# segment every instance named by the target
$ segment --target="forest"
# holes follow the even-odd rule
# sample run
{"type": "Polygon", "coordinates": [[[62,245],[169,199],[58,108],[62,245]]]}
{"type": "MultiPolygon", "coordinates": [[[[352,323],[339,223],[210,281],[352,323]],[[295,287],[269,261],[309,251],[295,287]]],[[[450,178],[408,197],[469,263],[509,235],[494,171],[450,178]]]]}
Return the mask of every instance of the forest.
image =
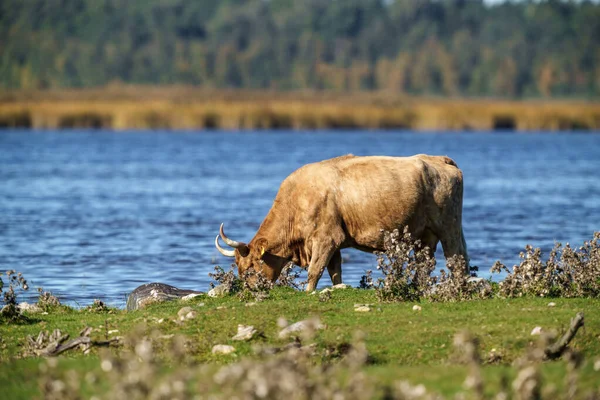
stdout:
{"type": "Polygon", "coordinates": [[[478,0],[144,0],[0,0],[0,90],[84,88],[126,84],[143,85],[186,85],[207,89],[242,89],[284,91],[384,92],[396,95],[427,95],[448,97],[555,98],[596,99],[600,94],[600,4],[591,1],[529,0],[491,3],[478,0]]]}

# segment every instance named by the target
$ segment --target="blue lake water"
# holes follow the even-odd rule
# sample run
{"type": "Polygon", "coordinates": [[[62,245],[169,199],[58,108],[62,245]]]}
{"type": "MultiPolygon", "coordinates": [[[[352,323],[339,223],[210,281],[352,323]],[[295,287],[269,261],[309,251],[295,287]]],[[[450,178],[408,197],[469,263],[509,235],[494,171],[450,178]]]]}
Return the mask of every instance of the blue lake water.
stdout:
{"type": "MultiPolygon", "coordinates": [[[[480,266],[479,276],[490,277],[489,269],[497,259],[510,266],[519,262],[519,253],[528,243],[549,251],[556,241],[580,245],[600,229],[600,135],[591,133],[531,134],[503,134],[378,132],[198,132],[18,131],[0,131],[0,270],[14,269],[23,273],[32,286],[50,290],[68,304],[84,306],[97,299],[123,308],[127,293],[142,283],[158,281],[184,288],[207,290],[214,265],[229,266],[232,261],[220,255],[213,245],[220,223],[224,221],[229,237],[248,242],[269,210],[280,183],[289,173],[304,164],[344,154],[405,156],[420,153],[448,155],[463,169],[465,182],[463,224],[472,264],[480,266]]],[[[344,250],[343,278],[346,283],[356,286],[365,270],[376,268],[375,256],[354,250],[344,250]]],[[[331,284],[326,273],[319,285],[331,284]]],[[[440,263],[443,267],[443,257],[438,249],[440,263]]]]}

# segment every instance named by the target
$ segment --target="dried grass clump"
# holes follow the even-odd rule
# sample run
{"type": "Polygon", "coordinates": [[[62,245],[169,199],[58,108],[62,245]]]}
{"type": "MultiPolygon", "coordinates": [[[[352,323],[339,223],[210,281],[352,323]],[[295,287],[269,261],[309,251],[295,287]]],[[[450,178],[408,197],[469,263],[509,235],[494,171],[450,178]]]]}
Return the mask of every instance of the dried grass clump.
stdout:
{"type": "MultiPolygon", "coordinates": [[[[339,356],[322,359],[311,345],[303,345],[297,340],[280,349],[258,351],[256,356],[238,361],[217,369],[191,362],[187,343],[183,337],[177,336],[168,339],[169,343],[159,344],[165,338],[157,332],[146,334],[139,330],[126,339],[123,349],[118,352],[104,351],[100,353],[99,372],[82,373],[58,367],[59,360],[52,357],[41,364],[40,386],[42,397],[48,399],[80,399],[83,393],[93,394],[92,398],[117,400],[206,398],[215,399],[287,399],[292,400],[325,399],[393,399],[404,400],[444,399],[441,395],[428,391],[423,384],[414,385],[400,380],[387,384],[379,383],[366,375],[363,370],[369,364],[369,356],[362,335],[355,335],[353,343],[338,343],[339,356]]],[[[586,393],[579,387],[579,372],[585,361],[579,353],[568,350],[562,355],[567,364],[564,391],[558,392],[554,384],[542,380],[540,365],[545,361],[545,350],[554,338],[545,336],[516,363],[517,375],[512,382],[504,375],[499,388],[490,388],[486,383],[482,369],[485,363],[480,356],[480,343],[476,337],[467,332],[460,332],[454,338],[455,355],[453,362],[468,365],[468,372],[464,384],[464,391],[452,397],[458,399],[514,399],[525,400],[566,398],[599,399],[599,391],[586,393]]]]}
{"type": "Polygon", "coordinates": [[[542,259],[541,249],[527,245],[524,252],[520,253],[521,264],[513,266],[512,271],[498,261],[492,268],[492,272],[506,271],[507,275],[505,279],[499,283],[499,295],[506,297],[539,296],[544,297],[600,297],[600,232],[595,232],[593,238],[578,249],[573,249],[568,243],[563,247],[559,242],[555,245],[546,261],[542,259]]]}
{"type": "Polygon", "coordinates": [[[104,351],[100,353],[100,373],[89,372],[84,376],[80,373],[59,368],[57,359],[50,359],[41,365],[40,388],[44,399],[79,399],[84,391],[93,394],[95,399],[127,400],[146,399],[176,399],[199,398],[226,399],[286,398],[291,399],[324,399],[339,398],[354,399],[375,398],[377,387],[369,383],[361,370],[368,361],[368,354],[361,336],[356,336],[354,344],[348,344],[340,361],[335,363],[319,363],[312,346],[302,346],[297,340],[276,351],[262,351],[253,359],[248,358],[221,368],[217,371],[213,368],[189,362],[189,350],[185,339],[179,336],[166,339],[169,343],[161,345],[160,341],[166,341],[158,332],[145,333],[142,326],[125,339],[123,349],[118,352],[104,351]]]}
{"type": "Polygon", "coordinates": [[[37,305],[39,306],[42,311],[47,312],[54,310],[61,306],[59,299],[50,292],[44,291],[41,287],[37,289],[39,294],[37,305]]]}
{"type": "Polygon", "coordinates": [[[4,304],[0,312],[0,317],[12,322],[17,322],[22,320],[26,320],[26,317],[22,315],[17,305],[17,291],[20,290],[25,291],[29,289],[28,283],[19,271],[17,274],[15,270],[8,270],[6,272],[8,283],[8,289],[4,290],[4,282],[0,276],[0,291],[2,292],[4,304]]]}
{"type": "Polygon", "coordinates": [[[86,313],[87,312],[94,313],[112,313],[113,311],[114,310],[109,307],[102,301],[98,299],[95,299],[93,303],[85,308],[86,313]]]}
{"type": "Polygon", "coordinates": [[[351,345],[340,362],[333,364],[316,364],[311,357],[311,352],[305,351],[305,347],[289,346],[284,352],[259,360],[244,359],[240,362],[224,367],[214,375],[214,381],[220,388],[218,393],[213,394],[214,399],[228,399],[232,398],[245,399],[265,398],[270,399],[336,399],[360,399],[375,398],[377,388],[366,380],[366,376],[361,370],[367,362],[368,356],[364,343],[360,339],[351,345]]]}
{"type": "MultiPolygon", "coordinates": [[[[403,381],[382,383],[365,375],[365,367],[371,362],[363,335],[356,333],[351,343],[343,342],[331,343],[321,352],[314,343],[301,343],[314,339],[317,329],[315,324],[299,336],[291,335],[292,341],[281,347],[255,347],[255,355],[219,368],[195,363],[191,356],[196,345],[181,335],[162,335],[159,331],[140,325],[121,341],[122,346],[113,350],[100,352],[99,369],[85,374],[59,368],[57,359],[49,359],[41,364],[40,388],[43,399],[80,399],[83,393],[93,394],[92,398],[117,400],[206,398],[215,399],[284,399],[295,400],[324,399],[442,399],[441,395],[428,391],[423,384],[413,385],[403,381]]],[[[485,363],[480,356],[480,341],[468,332],[461,332],[453,338],[456,354],[450,362],[468,365],[468,374],[464,384],[465,390],[453,397],[457,399],[520,399],[524,400],[566,398],[599,399],[600,392],[584,393],[579,387],[579,371],[584,363],[581,355],[565,347],[560,352],[567,364],[564,391],[560,394],[553,385],[541,380],[540,365],[548,359],[548,350],[564,340],[546,334],[516,364],[518,371],[515,379],[511,383],[504,375],[500,389],[491,396],[492,388],[487,387],[482,368],[485,363]]],[[[67,337],[57,330],[50,335],[46,332],[40,334],[37,339],[27,338],[35,354],[55,355],[55,350],[67,337]]],[[[89,335],[91,328],[87,328],[69,348],[83,345],[88,350],[90,342],[81,340],[89,335]]],[[[114,342],[104,341],[90,343],[107,346],[114,342]]],[[[572,322],[581,319],[577,326],[583,325],[583,316],[578,315],[572,322]]]]}
{"type": "Polygon", "coordinates": [[[211,287],[220,286],[222,293],[235,294],[243,301],[255,300],[260,301],[269,297],[269,291],[273,288],[273,283],[269,280],[260,272],[256,272],[252,269],[247,270],[242,276],[238,277],[235,273],[233,264],[227,272],[221,266],[215,266],[215,273],[209,273],[209,276],[215,280],[218,285],[216,285],[212,282],[210,283],[211,287]]]}
{"type": "Polygon", "coordinates": [[[61,372],[56,359],[48,359],[40,368],[42,373],[39,384],[44,399],[63,399],[68,400],[81,399],[84,390],[96,394],[91,398],[98,399],[124,400],[151,399],[181,399],[192,398],[191,387],[192,372],[187,365],[181,365],[181,360],[185,360],[186,353],[185,344],[179,337],[174,337],[167,354],[174,360],[178,360],[178,368],[167,374],[168,363],[157,350],[157,337],[143,335],[140,330],[136,330],[130,337],[126,338],[125,349],[119,353],[104,351],[100,353],[100,364],[101,374],[90,372],[83,376],[74,370],[61,372]]]}
{"type": "Polygon", "coordinates": [[[251,300],[261,301],[268,298],[270,290],[274,287],[274,283],[270,280],[266,278],[264,274],[260,271],[255,271],[253,268],[249,268],[243,275],[241,280],[242,288],[238,294],[238,298],[243,301],[253,301],[251,300]]]}
{"type": "MultiPolygon", "coordinates": [[[[83,398],[81,394],[82,390],[82,378],[78,372],[74,370],[64,371],[58,367],[59,363],[59,358],[47,358],[39,367],[41,375],[38,384],[42,398],[48,400],[79,400],[83,398]]],[[[90,373],[89,377],[93,376],[90,373]]]]}
{"type": "MultiPolygon", "coordinates": [[[[439,277],[433,277],[431,281],[433,285],[426,295],[427,299],[431,301],[447,302],[451,302],[490,298],[494,296],[494,290],[491,282],[480,278],[476,278],[475,272],[478,267],[472,267],[470,276],[460,273],[448,273],[441,269],[439,277]]],[[[466,263],[463,257],[455,255],[446,260],[446,265],[449,271],[463,271],[467,269],[466,263]]]]}
{"type": "Polygon", "coordinates": [[[461,393],[460,398],[465,398],[484,399],[490,398],[499,399],[532,400],[547,399],[600,399],[600,393],[597,389],[586,393],[579,387],[579,372],[584,363],[584,359],[581,354],[571,349],[566,348],[561,351],[562,358],[567,364],[567,371],[564,384],[564,391],[559,392],[553,382],[547,383],[542,380],[540,369],[541,364],[548,360],[548,349],[554,347],[555,335],[549,334],[542,335],[539,341],[529,348],[526,354],[516,361],[517,373],[513,381],[509,382],[506,376],[502,376],[500,389],[496,392],[494,397],[486,396],[485,383],[482,377],[482,366],[483,362],[479,354],[479,340],[468,332],[461,332],[454,336],[455,358],[457,362],[468,365],[469,373],[464,383],[467,393],[461,393]]]}
{"type": "MultiPolygon", "coordinates": [[[[159,399],[192,398],[191,388],[192,370],[181,364],[169,374],[164,374],[166,362],[158,352],[156,340],[147,336],[129,338],[130,351],[122,352],[118,357],[109,351],[101,353],[101,368],[110,385],[110,390],[101,398],[130,400],[143,399],[159,399]]],[[[186,355],[185,343],[181,340],[174,340],[168,351],[168,356],[175,360],[184,360],[186,355]]]]}
{"type": "MultiPolygon", "coordinates": [[[[209,273],[209,275],[222,289],[224,293],[235,294],[243,301],[255,300],[260,301],[269,297],[269,293],[272,288],[276,286],[290,287],[297,290],[301,288],[304,283],[298,282],[300,273],[291,262],[283,268],[283,269],[278,279],[275,283],[271,282],[261,271],[256,271],[250,267],[241,277],[237,277],[233,264],[227,272],[221,266],[215,266],[215,273],[209,273]]],[[[211,287],[216,287],[215,283],[211,282],[211,287]]]]}

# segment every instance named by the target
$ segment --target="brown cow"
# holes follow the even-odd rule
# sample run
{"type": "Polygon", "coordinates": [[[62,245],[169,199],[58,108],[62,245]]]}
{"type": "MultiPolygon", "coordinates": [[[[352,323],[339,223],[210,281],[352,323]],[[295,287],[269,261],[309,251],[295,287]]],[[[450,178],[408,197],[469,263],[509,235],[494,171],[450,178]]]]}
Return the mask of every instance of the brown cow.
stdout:
{"type": "Polygon", "coordinates": [[[434,252],[440,240],[446,257],[461,255],[468,262],[467,249],[462,230],[462,212],[463,180],[462,173],[453,160],[444,156],[430,156],[421,154],[410,157],[358,156],[348,155],[303,166],[287,177],[281,185],[271,209],[252,240],[248,244],[231,240],[223,233],[223,224],[215,241],[216,248],[224,255],[234,257],[241,277],[252,266],[274,282],[278,278],[284,266],[289,262],[309,269],[307,291],[313,291],[326,267],[334,284],[342,283],[340,249],[351,247],[370,252],[383,250],[384,232],[407,226],[414,239],[419,239],[434,252]],[[234,249],[226,250],[219,246],[219,236],[234,249]]]}

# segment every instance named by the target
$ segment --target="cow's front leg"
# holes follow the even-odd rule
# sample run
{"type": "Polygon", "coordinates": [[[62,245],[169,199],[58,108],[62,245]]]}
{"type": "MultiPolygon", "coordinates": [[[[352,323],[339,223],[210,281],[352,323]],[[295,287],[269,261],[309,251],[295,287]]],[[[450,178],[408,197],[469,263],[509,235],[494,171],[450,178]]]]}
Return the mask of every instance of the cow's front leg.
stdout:
{"type": "Polygon", "coordinates": [[[341,250],[335,251],[328,264],[327,269],[331,279],[333,285],[341,284],[342,280],[341,265],[342,263],[341,250]]]}
{"type": "Polygon", "coordinates": [[[327,246],[319,246],[315,249],[313,251],[311,259],[308,270],[308,283],[306,289],[307,292],[311,292],[317,288],[317,284],[323,273],[325,269],[328,265],[336,250],[332,245],[327,246]]]}

